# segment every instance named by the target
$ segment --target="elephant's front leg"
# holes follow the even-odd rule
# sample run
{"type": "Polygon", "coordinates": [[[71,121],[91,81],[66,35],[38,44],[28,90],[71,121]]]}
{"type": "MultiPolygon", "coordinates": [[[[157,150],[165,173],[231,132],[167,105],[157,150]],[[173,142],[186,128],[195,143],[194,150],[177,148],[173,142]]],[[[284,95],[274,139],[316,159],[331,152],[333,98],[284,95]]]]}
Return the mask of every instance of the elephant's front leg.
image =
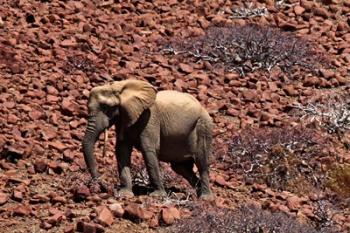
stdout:
{"type": "Polygon", "coordinates": [[[132,180],[130,168],[131,168],[131,159],[132,145],[128,143],[124,142],[119,142],[117,143],[116,152],[116,159],[117,157],[119,175],[121,184],[121,188],[118,194],[122,196],[126,196],[130,197],[134,196],[133,192],[132,191],[132,180]]]}
{"type": "Polygon", "coordinates": [[[155,150],[143,150],[142,152],[145,162],[146,166],[149,176],[151,184],[155,190],[149,195],[152,196],[166,196],[166,193],[162,182],[160,176],[160,171],[158,158],[155,150]]]}

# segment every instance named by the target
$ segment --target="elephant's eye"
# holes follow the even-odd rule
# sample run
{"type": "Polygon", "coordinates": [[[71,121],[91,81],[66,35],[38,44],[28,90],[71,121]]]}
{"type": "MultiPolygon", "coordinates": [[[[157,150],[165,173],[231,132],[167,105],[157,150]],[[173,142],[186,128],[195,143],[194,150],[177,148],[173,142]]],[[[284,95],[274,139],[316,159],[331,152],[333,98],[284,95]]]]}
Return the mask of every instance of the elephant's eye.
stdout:
{"type": "Polygon", "coordinates": [[[110,107],[106,104],[101,103],[100,106],[100,110],[104,112],[107,112],[109,108],[110,107]]]}

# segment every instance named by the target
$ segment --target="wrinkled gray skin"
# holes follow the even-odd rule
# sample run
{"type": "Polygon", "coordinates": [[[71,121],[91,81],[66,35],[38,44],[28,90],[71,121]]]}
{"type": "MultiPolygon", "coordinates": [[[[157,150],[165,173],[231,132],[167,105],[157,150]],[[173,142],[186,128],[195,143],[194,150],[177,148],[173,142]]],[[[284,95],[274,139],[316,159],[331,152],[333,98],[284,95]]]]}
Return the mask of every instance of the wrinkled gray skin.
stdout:
{"type": "Polygon", "coordinates": [[[166,195],[160,177],[159,161],[169,162],[173,170],[184,177],[192,186],[197,188],[197,192],[200,197],[205,199],[211,197],[211,191],[209,187],[209,171],[208,158],[211,153],[212,135],[212,120],[207,112],[194,97],[188,94],[172,91],[161,91],[157,93],[153,87],[147,82],[135,80],[126,80],[107,85],[93,88],[90,94],[88,106],[89,112],[88,123],[83,141],[83,148],[84,158],[92,178],[99,178],[96,162],[93,152],[95,144],[101,132],[115,124],[117,133],[116,154],[120,179],[122,188],[119,193],[125,196],[132,196],[132,180],[130,171],[132,147],[138,149],[143,155],[151,184],[155,190],[151,195],[166,195]],[[200,177],[199,179],[193,171],[193,164],[197,166],[200,177]]]}

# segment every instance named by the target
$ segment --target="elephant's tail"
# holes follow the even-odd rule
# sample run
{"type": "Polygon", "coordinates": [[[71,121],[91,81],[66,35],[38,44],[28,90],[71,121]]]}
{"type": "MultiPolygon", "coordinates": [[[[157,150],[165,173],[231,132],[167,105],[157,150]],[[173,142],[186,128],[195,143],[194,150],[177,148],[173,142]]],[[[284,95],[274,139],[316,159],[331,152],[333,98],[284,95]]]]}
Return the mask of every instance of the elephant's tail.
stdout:
{"type": "Polygon", "coordinates": [[[197,123],[197,135],[198,155],[196,155],[203,158],[200,158],[207,161],[207,163],[209,162],[209,158],[212,152],[212,135],[213,125],[212,120],[208,113],[204,110],[203,111],[197,123]]]}

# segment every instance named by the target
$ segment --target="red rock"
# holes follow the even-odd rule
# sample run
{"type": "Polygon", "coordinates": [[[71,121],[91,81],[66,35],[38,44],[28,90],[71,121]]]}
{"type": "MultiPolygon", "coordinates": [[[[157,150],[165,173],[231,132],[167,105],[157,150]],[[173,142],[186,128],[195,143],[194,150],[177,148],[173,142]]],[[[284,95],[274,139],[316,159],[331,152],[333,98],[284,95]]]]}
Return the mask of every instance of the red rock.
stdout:
{"type": "Polygon", "coordinates": [[[30,215],[31,211],[30,207],[26,205],[19,205],[13,210],[13,214],[17,216],[26,216],[30,215]]]}
{"type": "Polygon", "coordinates": [[[75,232],[75,228],[74,225],[69,225],[65,227],[63,231],[65,233],[74,233],[75,232]]]}
{"type": "Polygon", "coordinates": [[[293,85],[285,85],[283,88],[284,91],[290,96],[296,96],[298,95],[298,91],[296,90],[295,89],[293,85]]]}
{"type": "Polygon", "coordinates": [[[303,205],[302,209],[301,207],[301,212],[306,216],[310,218],[314,218],[315,216],[313,208],[309,205],[303,205]]]}
{"type": "Polygon", "coordinates": [[[85,199],[91,195],[90,189],[85,185],[81,185],[75,189],[74,196],[77,199],[85,199]]]}
{"type": "Polygon", "coordinates": [[[274,115],[270,113],[263,111],[261,114],[261,121],[270,122],[268,123],[273,123],[274,117],[274,115]]]}
{"type": "Polygon", "coordinates": [[[62,212],[59,212],[55,214],[54,215],[49,217],[47,220],[48,223],[54,226],[56,225],[64,219],[64,216],[62,212]]]}
{"type": "Polygon", "coordinates": [[[216,197],[215,200],[215,205],[220,208],[225,208],[227,207],[225,199],[221,197],[216,197]]]}
{"type": "Polygon", "coordinates": [[[288,214],[290,210],[289,209],[287,206],[279,204],[277,204],[278,211],[279,210],[283,212],[288,214]]]}
{"type": "Polygon", "coordinates": [[[107,207],[103,206],[102,207],[99,213],[98,214],[98,219],[97,217],[98,222],[105,226],[110,226],[114,222],[114,218],[112,213],[107,207]]]}
{"type": "Polygon", "coordinates": [[[268,84],[270,91],[274,92],[278,90],[279,89],[276,83],[274,82],[268,82],[268,84]]]}
{"type": "Polygon", "coordinates": [[[55,129],[55,128],[51,126],[46,126],[48,127],[41,127],[41,133],[45,141],[46,140],[50,140],[57,137],[57,129],[55,129]]]}
{"type": "Polygon", "coordinates": [[[305,0],[301,0],[300,3],[300,5],[304,8],[308,10],[312,10],[314,8],[314,4],[315,5],[313,1],[305,0]]]}
{"type": "Polygon", "coordinates": [[[47,222],[45,221],[41,223],[40,226],[42,228],[46,230],[48,230],[52,228],[53,226],[47,222]]]}
{"type": "Polygon", "coordinates": [[[125,211],[122,206],[122,205],[118,203],[114,203],[110,205],[109,204],[109,208],[112,212],[114,216],[119,218],[123,216],[125,212],[125,211]]]}
{"type": "Polygon", "coordinates": [[[332,70],[326,69],[322,69],[321,72],[322,76],[326,78],[327,79],[329,79],[334,78],[335,74],[332,70]]]}
{"type": "Polygon", "coordinates": [[[301,204],[301,199],[299,197],[295,196],[290,196],[292,197],[287,198],[287,206],[290,210],[295,211],[296,211],[300,208],[301,204]]]}
{"type": "Polygon", "coordinates": [[[216,175],[215,179],[215,183],[221,186],[226,186],[227,184],[226,180],[221,176],[220,175],[216,175]]]}
{"type": "Polygon", "coordinates": [[[241,111],[231,108],[230,108],[226,111],[227,115],[235,117],[239,116],[240,112],[241,111]]]}
{"type": "Polygon", "coordinates": [[[33,110],[29,112],[29,116],[32,120],[36,121],[34,120],[38,120],[40,119],[44,116],[42,112],[38,111],[33,109],[33,110]]]}
{"type": "Polygon", "coordinates": [[[77,216],[76,215],[72,210],[73,209],[67,209],[65,212],[65,214],[66,218],[71,219],[77,216]]]}
{"type": "Polygon", "coordinates": [[[189,65],[182,63],[181,64],[180,62],[179,67],[182,72],[188,73],[192,73],[193,71],[193,67],[189,65]]]}
{"type": "Polygon", "coordinates": [[[126,54],[129,54],[133,52],[134,50],[133,46],[124,44],[121,46],[121,50],[126,54]]]}
{"type": "Polygon", "coordinates": [[[242,94],[245,100],[251,101],[253,102],[257,100],[257,94],[255,90],[246,90],[242,92],[242,94]]]}
{"type": "Polygon", "coordinates": [[[310,86],[319,85],[321,81],[320,82],[320,78],[313,76],[308,76],[310,77],[306,77],[304,83],[305,86],[310,86]]]}
{"type": "Polygon", "coordinates": [[[0,205],[2,205],[6,203],[8,199],[8,195],[4,193],[0,193],[0,205]]]}
{"type": "Polygon", "coordinates": [[[34,204],[37,203],[44,203],[49,201],[51,199],[48,196],[44,195],[43,195],[38,194],[34,195],[32,199],[29,201],[34,204]]]}
{"type": "Polygon", "coordinates": [[[170,208],[166,208],[162,209],[161,213],[162,219],[163,220],[165,224],[170,225],[174,223],[176,221],[174,220],[180,219],[180,213],[178,209],[174,207],[168,207],[170,208]]]}
{"type": "Polygon", "coordinates": [[[95,224],[96,229],[96,233],[104,233],[105,231],[104,227],[103,226],[99,224],[95,224]]]}
{"type": "Polygon", "coordinates": [[[94,233],[98,232],[96,230],[96,224],[94,223],[88,223],[84,222],[83,225],[83,233],[94,233]]]}
{"type": "Polygon", "coordinates": [[[13,192],[13,199],[17,201],[22,201],[23,199],[23,193],[21,191],[15,190],[13,192]]]}
{"type": "Polygon", "coordinates": [[[38,160],[34,162],[34,168],[35,172],[40,173],[42,173],[46,171],[47,169],[47,163],[45,161],[41,160],[38,160]]]}
{"type": "Polygon", "coordinates": [[[313,9],[314,13],[314,14],[320,16],[324,18],[328,18],[329,17],[329,13],[325,8],[321,7],[317,7],[313,9]]]}
{"type": "Polygon", "coordinates": [[[59,44],[63,47],[69,48],[78,46],[77,45],[77,43],[75,39],[73,37],[72,39],[68,39],[64,40],[59,44]]]}
{"type": "Polygon", "coordinates": [[[58,141],[52,141],[54,142],[50,142],[49,145],[54,148],[61,152],[65,149],[66,149],[66,147],[62,142],[58,141]]]}
{"type": "Polygon", "coordinates": [[[255,183],[252,188],[254,189],[252,190],[265,192],[265,190],[267,187],[267,185],[265,184],[259,184],[255,183]]]}
{"type": "Polygon", "coordinates": [[[77,103],[70,99],[66,98],[64,98],[61,105],[62,110],[64,114],[69,115],[73,115],[78,112],[79,112],[79,105],[77,103]]]}
{"type": "Polygon", "coordinates": [[[9,114],[7,120],[8,123],[15,124],[21,119],[16,116],[17,115],[12,114],[9,114]]]}
{"type": "Polygon", "coordinates": [[[152,212],[146,210],[140,205],[135,203],[131,203],[125,207],[125,215],[126,213],[129,217],[134,219],[134,218],[143,220],[147,220],[152,218],[153,214],[152,212]]]}
{"type": "Polygon", "coordinates": [[[51,202],[54,203],[62,203],[63,204],[67,202],[67,199],[63,196],[56,196],[52,198],[51,202]]]}
{"type": "Polygon", "coordinates": [[[305,12],[305,9],[302,7],[298,5],[297,4],[294,8],[294,11],[296,15],[303,15],[301,14],[305,12]]]}
{"type": "Polygon", "coordinates": [[[3,107],[8,108],[6,109],[11,109],[15,107],[16,105],[16,103],[12,101],[7,101],[3,103],[3,107]]]}
{"type": "Polygon", "coordinates": [[[151,228],[157,228],[159,225],[159,220],[158,216],[155,216],[151,218],[148,222],[148,226],[151,228]]]}
{"type": "Polygon", "coordinates": [[[69,124],[73,130],[74,129],[77,128],[80,124],[80,122],[76,120],[74,121],[69,122],[69,124]]]}

